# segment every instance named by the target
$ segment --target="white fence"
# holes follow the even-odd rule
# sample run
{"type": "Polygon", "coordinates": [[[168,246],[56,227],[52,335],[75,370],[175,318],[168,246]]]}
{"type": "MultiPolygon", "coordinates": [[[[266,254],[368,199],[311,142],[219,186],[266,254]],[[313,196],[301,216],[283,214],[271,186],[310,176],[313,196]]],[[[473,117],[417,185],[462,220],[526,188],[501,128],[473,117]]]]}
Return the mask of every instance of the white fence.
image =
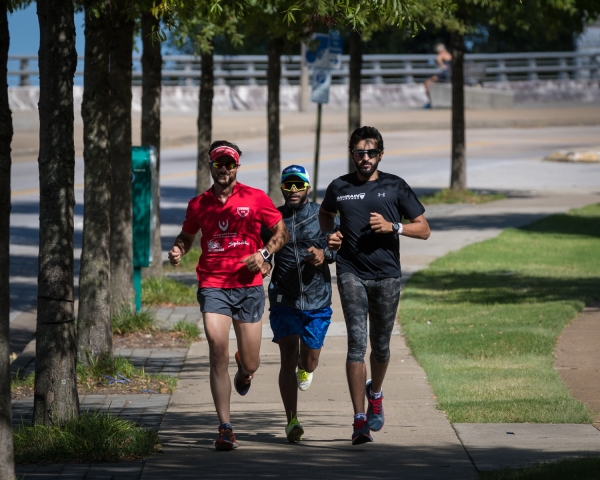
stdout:
{"type": "MultiPolygon", "coordinates": [[[[480,74],[479,81],[490,82],[552,80],[584,80],[600,78],[600,49],[583,52],[552,52],[497,54],[466,54],[467,67],[474,65],[480,74]]],[[[405,84],[418,83],[438,72],[433,55],[367,55],[363,55],[362,84],[405,84]]],[[[266,85],[267,56],[247,55],[243,56],[214,56],[215,82],[219,85],[266,85]]],[[[163,56],[163,85],[197,86],[201,74],[200,58],[192,56],[163,56]]],[[[23,86],[32,84],[31,77],[39,77],[36,55],[10,55],[7,74],[11,78],[18,77],[18,84],[23,86]]],[[[300,56],[282,56],[282,85],[299,85],[300,69],[300,56]]],[[[343,56],[343,69],[333,72],[333,84],[348,84],[349,68],[349,56],[343,56]]],[[[141,84],[141,57],[135,56],[133,66],[133,80],[135,84],[141,84]]],[[[79,57],[76,75],[83,76],[83,57],[79,57]]]]}

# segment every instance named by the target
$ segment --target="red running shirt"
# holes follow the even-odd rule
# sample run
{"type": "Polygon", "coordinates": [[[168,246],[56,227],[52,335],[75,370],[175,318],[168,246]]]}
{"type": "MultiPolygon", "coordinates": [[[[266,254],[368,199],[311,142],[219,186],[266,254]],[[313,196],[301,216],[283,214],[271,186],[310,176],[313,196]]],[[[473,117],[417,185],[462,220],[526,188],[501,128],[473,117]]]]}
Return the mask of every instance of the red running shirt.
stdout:
{"type": "Polygon", "coordinates": [[[250,187],[238,182],[234,186],[232,193],[224,204],[214,195],[212,187],[201,195],[190,200],[182,228],[183,232],[194,235],[202,231],[201,244],[202,252],[196,269],[199,287],[233,288],[259,286],[263,284],[262,275],[258,272],[251,272],[241,260],[264,247],[260,236],[261,224],[271,228],[281,220],[282,216],[268,196],[261,190],[250,187]]]}

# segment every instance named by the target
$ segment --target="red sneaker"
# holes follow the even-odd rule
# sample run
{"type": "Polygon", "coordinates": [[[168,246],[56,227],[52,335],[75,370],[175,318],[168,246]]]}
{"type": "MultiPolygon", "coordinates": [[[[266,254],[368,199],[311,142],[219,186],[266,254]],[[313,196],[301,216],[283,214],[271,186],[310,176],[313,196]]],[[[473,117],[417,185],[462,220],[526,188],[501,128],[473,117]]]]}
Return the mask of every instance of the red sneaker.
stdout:
{"type": "Polygon", "coordinates": [[[370,434],[370,431],[367,420],[357,420],[353,423],[354,431],[352,437],[352,445],[358,445],[369,442],[373,442],[373,438],[370,434]]]}
{"type": "Polygon", "coordinates": [[[383,399],[383,395],[378,399],[372,398],[371,393],[372,392],[371,385],[371,380],[367,380],[366,387],[365,391],[369,406],[367,412],[367,417],[370,430],[377,432],[383,428],[384,424],[384,420],[383,399]]]}
{"type": "Polygon", "coordinates": [[[215,442],[215,447],[217,451],[224,451],[236,449],[239,445],[234,435],[230,424],[223,424],[219,426],[219,436],[215,442]]]}

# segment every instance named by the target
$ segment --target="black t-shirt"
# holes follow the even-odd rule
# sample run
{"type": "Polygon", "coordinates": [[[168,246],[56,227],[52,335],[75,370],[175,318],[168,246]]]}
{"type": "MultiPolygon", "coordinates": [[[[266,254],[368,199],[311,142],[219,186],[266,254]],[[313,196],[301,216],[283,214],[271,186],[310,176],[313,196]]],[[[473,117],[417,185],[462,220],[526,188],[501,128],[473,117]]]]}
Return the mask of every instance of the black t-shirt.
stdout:
{"type": "Polygon", "coordinates": [[[364,182],[359,181],[356,172],[339,177],[328,186],[322,208],[329,212],[340,212],[340,230],[343,236],[342,245],[337,258],[337,274],[348,272],[352,273],[363,279],[375,279],[401,277],[399,253],[399,238],[396,233],[379,234],[372,231],[370,225],[370,212],[379,213],[389,222],[400,222],[402,218],[413,219],[423,214],[425,210],[410,186],[400,177],[380,171],[376,180],[364,182]]]}

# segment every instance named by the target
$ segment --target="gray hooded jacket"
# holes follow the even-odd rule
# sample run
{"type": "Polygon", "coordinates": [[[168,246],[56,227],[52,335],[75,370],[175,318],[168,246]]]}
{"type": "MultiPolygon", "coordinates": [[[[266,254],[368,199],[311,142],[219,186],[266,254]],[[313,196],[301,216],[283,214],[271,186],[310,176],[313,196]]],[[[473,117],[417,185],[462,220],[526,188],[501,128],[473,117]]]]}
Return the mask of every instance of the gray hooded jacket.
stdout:
{"type": "MultiPolygon", "coordinates": [[[[292,209],[284,205],[278,208],[282,215],[290,236],[289,242],[279,251],[274,256],[274,267],[271,273],[271,280],[268,291],[270,306],[281,306],[303,310],[314,310],[330,306],[332,294],[329,265],[335,261],[336,253],[327,251],[329,257],[319,268],[303,261],[308,254],[307,249],[313,246],[320,249],[326,249],[325,237],[320,228],[318,216],[320,204],[309,202],[298,209],[292,209]]],[[[263,229],[263,242],[267,242],[272,234],[268,229],[263,229]]],[[[340,221],[336,216],[336,227],[340,221]]]]}

